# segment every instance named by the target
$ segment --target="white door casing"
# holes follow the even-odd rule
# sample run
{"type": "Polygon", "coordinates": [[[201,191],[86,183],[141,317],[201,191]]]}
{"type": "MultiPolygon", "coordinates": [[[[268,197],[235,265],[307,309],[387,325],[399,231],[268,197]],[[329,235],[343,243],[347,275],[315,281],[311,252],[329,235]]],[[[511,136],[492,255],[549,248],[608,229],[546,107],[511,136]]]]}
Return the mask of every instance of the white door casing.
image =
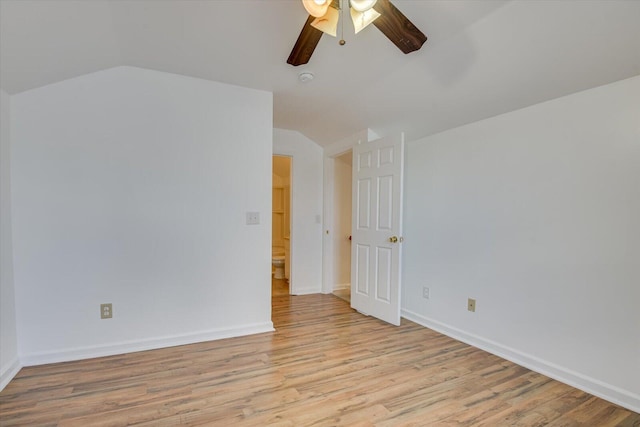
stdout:
{"type": "Polygon", "coordinates": [[[401,134],[368,142],[362,142],[353,148],[353,188],[351,292],[351,306],[362,313],[373,316],[395,325],[400,325],[400,305],[402,226],[402,204],[404,149],[404,136],[401,134]]]}

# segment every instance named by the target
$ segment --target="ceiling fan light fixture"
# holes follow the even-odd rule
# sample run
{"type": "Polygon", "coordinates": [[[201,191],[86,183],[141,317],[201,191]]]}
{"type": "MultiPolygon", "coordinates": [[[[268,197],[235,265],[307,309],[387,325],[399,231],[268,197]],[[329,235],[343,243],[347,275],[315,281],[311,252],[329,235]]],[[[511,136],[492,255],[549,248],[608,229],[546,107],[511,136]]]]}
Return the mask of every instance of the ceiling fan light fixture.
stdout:
{"type": "Polygon", "coordinates": [[[337,30],[339,18],[339,11],[334,8],[329,8],[324,16],[315,19],[311,24],[315,28],[321,31],[334,37],[338,36],[337,35],[337,30]]]}
{"type": "MultiPolygon", "coordinates": [[[[427,40],[427,36],[421,31],[400,11],[389,0],[302,0],[305,7],[311,10],[316,16],[310,14],[307,18],[286,63],[297,66],[308,63],[323,34],[327,33],[335,36],[337,32],[337,21],[347,1],[349,1],[351,15],[356,33],[360,32],[364,28],[373,22],[380,32],[405,54],[419,50],[427,40]],[[324,14],[314,12],[314,7],[324,7],[324,14]]],[[[345,41],[341,38],[339,44],[344,45],[345,41]]],[[[343,31],[341,25],[341,36],[343,31]]]]}
{"type": "Polygon", "coordinates": [[[356,34],[369,25],[376,19],[382,15],[372,8],[364,12],[360,12],[351,7],[350,12],[355,31],[356,34]]]}
{"type": "Polygon", "coordinates": [[[350,0],[350,5],[352,9],[354,9],[359,12],[365,12],[373,8],[377,0],[350,0]]]}
{"type": "Polygon", "coordinates": [[[307,12],[312,16],[319,18],[323,17],[327,12],[331,3],[331,0],[302,0],[302,3],[307,12]]]}

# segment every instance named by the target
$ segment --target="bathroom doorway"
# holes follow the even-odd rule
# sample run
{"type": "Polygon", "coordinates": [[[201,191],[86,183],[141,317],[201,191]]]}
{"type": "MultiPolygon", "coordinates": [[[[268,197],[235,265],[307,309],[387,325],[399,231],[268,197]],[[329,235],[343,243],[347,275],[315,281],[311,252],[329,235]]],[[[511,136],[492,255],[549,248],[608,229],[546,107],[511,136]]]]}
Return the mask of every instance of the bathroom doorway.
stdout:
{"type": "Polygon", "coordinates": [[[332,242],[333,248],[333,285],[332,294],[350,302],[351,262],[351,238],[352,216],[352,150],[335,157],[334,163],[333,198],[333,218],[334,230],[332,242]]]}
{"type": "Polygon", "coordinates": [[[272,180],[272,287],[274,293],[290,293],[291,259],[291,196],[292,158],[288,156],[273,155],[272,180]]]}

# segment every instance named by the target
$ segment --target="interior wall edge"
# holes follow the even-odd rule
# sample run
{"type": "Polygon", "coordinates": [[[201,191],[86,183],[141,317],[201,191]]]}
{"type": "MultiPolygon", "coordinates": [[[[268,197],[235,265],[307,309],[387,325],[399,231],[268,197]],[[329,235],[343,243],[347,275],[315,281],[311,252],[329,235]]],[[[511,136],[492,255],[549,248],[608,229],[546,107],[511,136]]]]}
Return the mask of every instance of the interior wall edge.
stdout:
{"type": "Polygon", "coordinates": [[[12,172],[11,109],[12,97],[2,89],[0,89],[0,224],[0,359],[0,390],[2,390],[17,373],[21,367],[19,359],[15,294],[13,246],[12,186],[11,177],[12,172]]]}
{"type": "Polygon", "coordinates": [[[5,366],[4,365],[0,371],[0,390],[1,392],[18,373],[23,366],[20,362],[19,358],[17,356],[5,366]]]}
{"type": "Polygon", "coordinates": [[[273,128],[273,155],[287,156],[292,158],[291,169],[291,188],[290,225],[291,229],[290,242],[290,272],[289,283],[291,295],[299,295],[322,292],[323,218],[323,166],[322,147],[298,132],[284,129],[273,128]]]}

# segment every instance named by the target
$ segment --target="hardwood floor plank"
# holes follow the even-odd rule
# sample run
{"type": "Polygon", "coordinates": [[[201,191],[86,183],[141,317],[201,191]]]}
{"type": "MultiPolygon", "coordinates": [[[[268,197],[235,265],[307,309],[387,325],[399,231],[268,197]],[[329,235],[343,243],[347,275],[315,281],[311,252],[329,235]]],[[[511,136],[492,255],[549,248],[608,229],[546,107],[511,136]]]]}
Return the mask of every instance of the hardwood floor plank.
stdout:
{"type": "Polygon", "coordinates": [[[353,311],[344,300],[332,295],[288,296],[285,282],[274,281],[272,314],[276,332],[80,361],[24,368],[0,394],[0,426],[197,426],[455,426],[549,425],[554,426],[640,426],[640,415],[403,319],[398,328],[353,311]]]}

